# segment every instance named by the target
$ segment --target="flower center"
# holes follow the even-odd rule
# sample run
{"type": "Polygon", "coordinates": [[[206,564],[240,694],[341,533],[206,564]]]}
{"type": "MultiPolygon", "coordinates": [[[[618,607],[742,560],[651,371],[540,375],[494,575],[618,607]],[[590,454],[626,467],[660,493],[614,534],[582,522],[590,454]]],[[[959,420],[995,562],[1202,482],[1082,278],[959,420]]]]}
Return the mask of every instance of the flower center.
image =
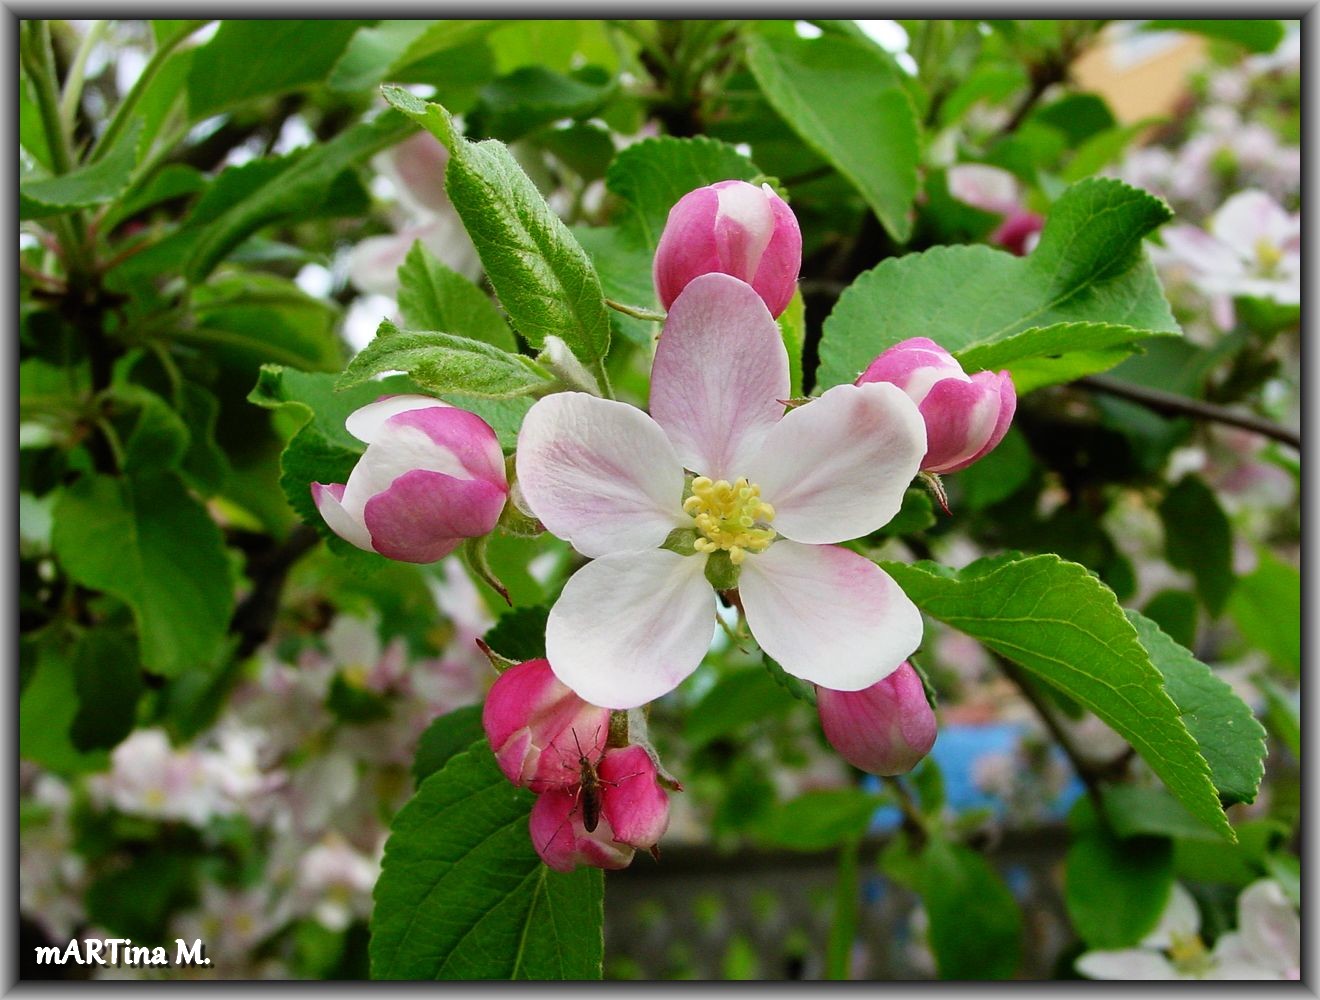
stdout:
{"type": "Polygon", "coordinates": [[[1210,968],[1210,957],[1200,937],[1196,934],[1186,935],[1174,932],[1171,936],[1171,941],[1168,952],[1171,963],[1182,973],[1195,976],[1203,976],[1210,968]]]}
{"type": "Polygon", "coordinates": [[[691,482],[692,495],[684,501],[684,511],[693,517],[700,536],[693,544],[696,551],[705,553],[726,550],[733,565],[740,565],[747,552],[757,553],[765,550],[776,536],[776,531],[767,525],[775,516],[774,507],[760,499],[760,487],[742,478],[731,484],[725,480],[714,481],[704,476],[698,476],[691,482]]]}
{"type": "Polygon", "coordinates": [[[1257,241],[1255,248],[1256,255],[1262,271],[1266,276],[1270,276],[1282,260],[1283,254],[1281,250],[1267,239],[1263,237],[1257,241]]]}

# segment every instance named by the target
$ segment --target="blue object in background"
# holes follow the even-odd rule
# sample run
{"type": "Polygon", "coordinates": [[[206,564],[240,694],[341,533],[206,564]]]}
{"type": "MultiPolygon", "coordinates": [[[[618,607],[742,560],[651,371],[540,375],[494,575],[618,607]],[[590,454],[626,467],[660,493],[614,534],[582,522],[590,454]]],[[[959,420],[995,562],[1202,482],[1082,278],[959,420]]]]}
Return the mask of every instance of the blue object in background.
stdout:
{"type": "MultiPolygon", "coordinates": [[[[975,780],[976,762],[983,757],[994,755],[1017,756],[1019,745],[1028,731],[1024,725],[1012,723],[995,723],[982,725],[956,724],[942,727],[929,757],[938,765],[942,776],[948,806],[958,813],[987,808],[1001,821],[1007,813],[1007,804],[999,797],[980,789],[975,780]]],[[[1084,788],[1075,773],[1071,773],[1065,788],[1049,802],[1043,803],[1036,818],[1063,819],[1084,788]]],[[[884,806],[876,811],[872,824],[872,832],[888,832],[900,827],[902,816],[898,807],[884,806]]],[[[871,791],[881,791],[883,786],[879,778],[867,775],[862,786],[871,791]]],[[[1055,745],[1050,751],[1052,756],[1070,767],[1061,750],[1055,745]]]]}

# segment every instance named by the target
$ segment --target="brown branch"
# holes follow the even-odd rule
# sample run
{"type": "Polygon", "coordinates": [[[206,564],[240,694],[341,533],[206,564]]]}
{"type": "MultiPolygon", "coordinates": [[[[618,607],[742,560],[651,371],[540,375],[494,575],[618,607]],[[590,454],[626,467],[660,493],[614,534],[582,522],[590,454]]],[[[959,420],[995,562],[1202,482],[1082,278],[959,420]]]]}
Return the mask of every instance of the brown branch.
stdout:
{"type": "Polygon", "coordinates": [[[276,618],[285,581],[292,566],[317,544],[319,537],[313,528],[299,524],[280,545],[250,552],[248,560],[248,572],[254,582],[252,590],[236,609],[230,623],[230,631],[241,637],[235,658],[242,659],[253,653],[269,636],[276,618]]]}
{"type": "Polygon", "coordinates": [[[1260,434],[1290,446],[1299,451],[1301,447],[1300,434],[1267,419],[1215,404],[1094,374],[1077,379],[1073,384],[1094,391],[1123,398],[1167,416],[1190,416],[1199,419],[1233,426],[1260,434]]]}

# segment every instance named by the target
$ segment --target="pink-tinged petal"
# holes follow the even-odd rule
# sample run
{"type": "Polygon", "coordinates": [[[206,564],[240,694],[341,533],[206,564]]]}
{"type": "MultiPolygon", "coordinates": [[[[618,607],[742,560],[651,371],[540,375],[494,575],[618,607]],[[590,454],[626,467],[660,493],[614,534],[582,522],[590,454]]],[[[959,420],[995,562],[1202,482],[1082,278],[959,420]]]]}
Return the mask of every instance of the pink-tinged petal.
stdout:
{"type": "Polygon", "coordinates": [[[1139,949],[1087,952],[1076,960],[1076,968],[1083,975],[1095,980],[1175,980],[1189,978],[1181,975],[1165,957],[1156,952],[1139,949]]]}
{"type": "Polygon", "coordinates": [[[1216,211],[1210,223],[1210,233],[1220,241],[1235,249],[1245,258],[1254,257],[1256,244],[1262,241],[1274,246],[1281,245],[1296,228],[1297,224],[1277,201],[1263,191],[1251,189],[1235,193],[1216,211]]]}
{"type": "Polygon", "coordinates": [[[796,290],[802,257],[802,240],[800,228],[793,212],[785,202],[770,190],[769,185],[763,185],[774,217],[774,234],[764,252],[751,283],[766,304],[772,316],[777,317],[786,309],[796,290]]]}
{"type": "Polygon", "coordinates": [[[845,760],[867,773],[892,776],[909,772],[929,753],[937,738],[937,724],[921,679],[906,660],[892,674],[859,691],[839,691],[823,687],[817,687],[817,708],[826,738],[845,760]]]}
{"type": "Polygon", "coordinates": [[[505,461],[496,434],[487,422],[475,414],[457,407],[445,405],[403,411],[391,417],[386,424],[392,432],[403,427],[414,428],[424,433],[437,448],[447,452],[457,459],[467,475],[497,484],[506,484],[505,461]]]}
{"type": "Polygon", "coordinates": [[[990,242],[1001,246],[1018,256],[1026,256],[1034,247],[1044,226],[1044,218],[1037,213],[1021,210],[1015,210],[1008,215],[989,237],[990,242]]]}
{"type": "Polygon", "coordinates": [[[405,412],[432,407],[448,407],[447,403],[434,397],[418,394],[396,394],[383,396],[373,402],[354,411],[345,421],[345,426],[351,435],[368,444],[372,443],[390,418],[405,412]]]}
{"type": "Polygon", "coordinates": [[[739,591],[750,630],[761,648],[790,674],[835,691],[856,691],[876,683],[894,671],[921,644],[922,626],[920,612],[888,575],[863,556],[841,547],[778,541],[764,552],[747,558],[741,568],[739,591]]]}
{"type": "Polygon", "coordinates": [[[1019,208],[1021,197],[1018,182],[1012,173],[1003,169],[983,164],[959,164],[949,168],[947,172],[947,184],[950,195],[956,199],[984,211],[1003,215],[1019,208]]]}
{"type": "Polygon", "coordinates": [[[1285,895],[1278,882],[1271,879],[1260,879],[1243,891],[1238,900],[1238,926],[1250,951],[1257,962],[1285,973],[1300,968],[1301,927],[1299,915],[1285,895]]]}
{"type": "Polygon", "coordinates": [[[722,183],[714,186],[718,202],[714,228],[716,249],[723,272],[740,278],[750,284],[773,234],[775,217],[768,200],[762,190],[746,182],[722,183]]]}
{"type": "Polygon", "coordinates": [[[900,509],[904,492],[917,473],[926,448],[926,430],[918,409],[903,391],[890,383],[834,386],[816,400],[790,411],[766,436],[759,452],[737,472],[760,486],[762,496],[777,512],[771,526],[790,540],[815,544],[838,542],[864,536],[886,524],[900,509]]]}
{"type": "Polygon", "coordinates": [[[602,814],[610,823],[616,840],[637,848],[648,849],[657,843],[667,828],[669,820],[669,795],[658,785],[655,765],[645,748],[637,744],[608,751],[597,769],[603,785],[601,796],[602,814]]]}
{"type": "Polygon", "coordinates": [[[1277,968],[1265,958],[1256,953],[1248,942],[1246,935],[1238,932],[1228,932],[1219,937],[1211,954],[1212,963],[1205,979],[1220,981],[1243,981],[1248,980],[1263,981],[1299,978],[1300,970],[1294,975],[1284,975],[1284,970],[1277,968]]]}
{"type": "Polygon", "coordinates": [[[955,359],[937,343],[925,337],[915,337],[897,343],[880,354],[854,382],[858,385],[875,382],[886,382],[899,386],[915,403],[920,404],[935,383],[944,379],[955,379],[967,381],[968,377],[955,359]]]}
{"type": "MultiPolygon", "coordinates": [[[[919,406],[927,431],[927,451],[921,462],[922,470],[937,473],[948,473],[964,468],[987,451],[993,437],[1001,422],[1002,401],[1000,377],[993,373],[979,373],[989,378],[978,378],[968,381],[945,379],[935,384],[919,406]]],[[[1003,422],[1003,432],[1007,431],[1008,423],[1003,422]]]]}
{"type": "Polygon", "coordinates": [[[339,536],[357,547],[369,551],[373,551],[370,535],[360,516],[355,517],[344,508],[342,501],[345,489],[343,484],[323,484],[313,482],[310,487],[314,502],[329,527],[339,536]]]}
{"type": "Polygon", "coordinates": [[[685,557],[668,550],[654,549],[646,552],[616,554],[599,558],[578,570],[569,580],[550,613],[546,633],[547,656],[557,676],[587,702],[613,709],[635,708],[668,693],[697,668],[710,645],[715,629],[713,593],[704,576],[705,557],[685,557]]]}
{"type": "Polygon", "coordinates": [[[363,292],[393,297],[397,294],[399,286],[397,271],[404,262],[413,242],[412,234],[389,234],[366,238],[357,243],[350,252],[348,258],[348,277],[353,286],[363,292]]]}
{"type": "Polygon", "coordinates": [[[556,871],[568,872],[583,864],[605,869],[622,869],[629,865],[634,855],[632,848],[616,842],[608,820],[602,815],[594,832],[586,832],[579,794],[555,789],[541,794],[533,806],[529,820],[529,831],[534,848],[548,866],[556,871]]]}
{"type": "Polygon", "coordinates": [[[1169,227],[1160,231],[1160,237],[1163,243],[1163,250],[1153,247],[1153,255],[1171,263],[1182,264],[1202,275],[1240,275],[1244,270],[1244,260],[1246,253],[1239,253],[1236,249],[1197,227],[1183,225],[1169,227]]]}
{"type": "Polygon", "coordinates": [[[582,554],[594,558],[614,552],[646,551],[660,546],[671,530],[687,520],[681,513],[683,478],[681,463],[666,435],[652,419],[635,407],[577,392],[561,392],[543,398],[528,411],[519,434],[516,457],[517,481],[524,501],[551,533],[570,542],[582,554]]]}
{"type": "Polygon", "coordinates": [[[451,207],[445,188],[445,176],[449,155],[447,148],[431,134],[423,130],[397,145],[388,153],[387,161],[392,170],[387,171],[402,188],[399,194],[411,197],[422,209],[438,211],[451,207]]]}
{"type": "Polygon", "coordinates": [[[714,479],[733,479],[742,474],[741,465],[752,455],[783,414],[790,389],[788,359],[778,327],[752,286],[724,274],[705,274],[691,281],[673,304],[658,343],[652,370],[650,413],[664,429],[685,467],[714,479]]]}
{"type": "Polygon", "coordinates": [[[714,222],[719,210],[719,194],[710,186],[696,189],[683,196],[671,209],[659,241],[653,263],[653,275],[657,296],[667,309],[695,276],[722,270],[714,239],[714,222]]]}
{"type": "Polygon", "coordinates": [[[364,505],[364,521],[375,551],[392,559],[418,563],[435,562],[454,551],[465,539],[486,535],[494,529],[505,503],[507,491],[483,479],[459,479],[437,472],[417,468],[396,478],[387,489],[372,496],[364,505]]]}

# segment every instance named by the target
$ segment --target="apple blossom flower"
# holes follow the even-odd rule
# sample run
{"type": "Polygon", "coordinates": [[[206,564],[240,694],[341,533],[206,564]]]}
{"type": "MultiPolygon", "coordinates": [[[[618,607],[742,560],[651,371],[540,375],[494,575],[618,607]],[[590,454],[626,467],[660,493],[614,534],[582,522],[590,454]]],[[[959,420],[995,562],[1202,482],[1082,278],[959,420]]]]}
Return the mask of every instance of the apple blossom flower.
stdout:
{"type": "Polygon", "coordinates": [[[882,352],[857,379],[856,384],[891,383],[902,389],[918,405],[926,427],[927,451],[921,462],[922,471],[940,474],[958,471],[974,463],[996,447],[1007,431],[1016,408],[1016,395],[1009,373],[984,371],[968,376],[954,357],[929,338],[918,337],[905,340],[882,352]]]}
{"type": "Polygon", "coordinates": [[[443,144],[428,132],[422,131],[374,158],[371,165],[390,182],[398,203],[398,210],[392,213],[396,232],[362,240],[353,249],[348,258],[349,279],[360,291],[393,297],[398,291],[397,271],[416,241],[420,241],[447,267],[473,280],[482,272],[474,245],[446,193],[444,182],[449,153],[443,144]]]}
{"type": "Polygon", "coordinates": [[[990,242],[1002,246],[1018,256],[1024,256],[1033,249],[1044,226],[1044,217],[1025,208],[1020,184],[1010,172],[987,164],[968,163],[951,166],[947,172],[947,186],[952,197],[983,211],[1002,216],[1003,220],[990,236],[990,242]]]}
{"type": "Polygon", "coordinates": [[[740,180],[728,180],[694,190],[683,196],[671,209],[654,257],[653,274],[657,295],[667,310],[689,282],[698,276],[714,272],[732,275],[752,285],[775,318],[786,309],[794,294],[801,263],[801,234],[795,215],[767,183],[759,187],[740,180]]]}
{"type": "Polygon", "coordinates": [[[609,732],[609,710],[586,703],[560,681],[544,658],[513,665],[502,673],[489,690],[482,712],[483,727],[501,769],[511,782],[537,792],[578,784],[580,756],[593,760],[602,752],[609,732]]]}
{"type": "Polygon", "coordinates": [[[523,500],[548,529],[593,560],[572,575],[548,617],[547,656],[556,675],[586,701],[613,709],[637,707],[670,691],[699,666],[715,628],[713,588],[736,592],[747,623],[764,651],[797,677],[840,690],[863,689],[892,672],[920,644],[921,615],[890,577],[867,558],[834,544],[871,533],[894,517],[926,447],[919,411],[897,387],[884,384],[842,385],[785,414],[783,401],[790,395],[787,355],[774,320],[752,286],[727,274],[695,277],[673,303],[653,361],[650,415],[630,405],[570,391],[546,396],[530,408],[520,432],[516,463],[523,500]]]}
{"type": "Polygon", "coordinates": [[[301,856],[297,866],[295,885],[295,897],[318,922],[333,931],[343,931],[356,918],[366,918],[371,912],[371,891],[380,873],[379,860],[364,855],[337,834],[330,834],[301,856]]]}
{"type": "Polygon", "coordinates": [[[1169,901],[1155,929],[1134,948],[1090,951],[1077,958],[1077,970],[1092,979],[1117,980],[1164,980],[1187,979],[1216,980],[1283,980],[1300,978],[1300,920],[1276,881],[1264,878],[1249,885],[1238,898],[1238,930],[1222,934],[1209,951],[1200,936],[1200,916],[1194,899],[1184,887],[1174,882],[1169,901]]]}
{"type": "Polygon", "coordinates": [[[890,675],[860,691],[836,691],[822,687],[817,689],[817,708],[826,738],[845,760],[862,770],[876,775],[896,775],[908,772],[931,751],[937,735],[936,721],[921,680],[912,666],[905,661],[890,675]]]}
{"type": "Polygon", "coordinates": [[[346,421],[348,431],[369,446],[344,484],[311,484],[312,497],[330,529],[357,547],[403,561],[423,563],[435,562],[455,550],[467,538],[483,536],[494,529],[508,494],[504,457],[493,429],[480,417],[431,397],[419,395],[387,396],[355,411],[346,421]]]}
{"type": "Polygon", "coordinates": [[[1253,188],[1233,195],[1211,216],[1208,231],[1184,224],[1162,230],[1163,248],[1152,247],[1152,255],[1161,267],[1184,267],[1192,284],[1212,298],[1227,300],[1238,296],[1269,299],[1288,306],[1301,303],[1301,231],[1299,214],[1286,212],[1270,195],[1253,188]]]}
{"type": "Polygon", "coordinates": [[[645,748],[637,744],[605,751],[596,767],[598,778],[599,813],[594,830],[586,830],[587,815],[580,783],[573,788],[553,788],[540,795],[532,811],[529,826],[534,847],[548,866],[558,871],[570,871],[580,863],[607,869],[625,868],[631,861],[635,849],[653,849],[668,826],[669,804],[667,793],[658,784],[656,766],[645,748]]]}

